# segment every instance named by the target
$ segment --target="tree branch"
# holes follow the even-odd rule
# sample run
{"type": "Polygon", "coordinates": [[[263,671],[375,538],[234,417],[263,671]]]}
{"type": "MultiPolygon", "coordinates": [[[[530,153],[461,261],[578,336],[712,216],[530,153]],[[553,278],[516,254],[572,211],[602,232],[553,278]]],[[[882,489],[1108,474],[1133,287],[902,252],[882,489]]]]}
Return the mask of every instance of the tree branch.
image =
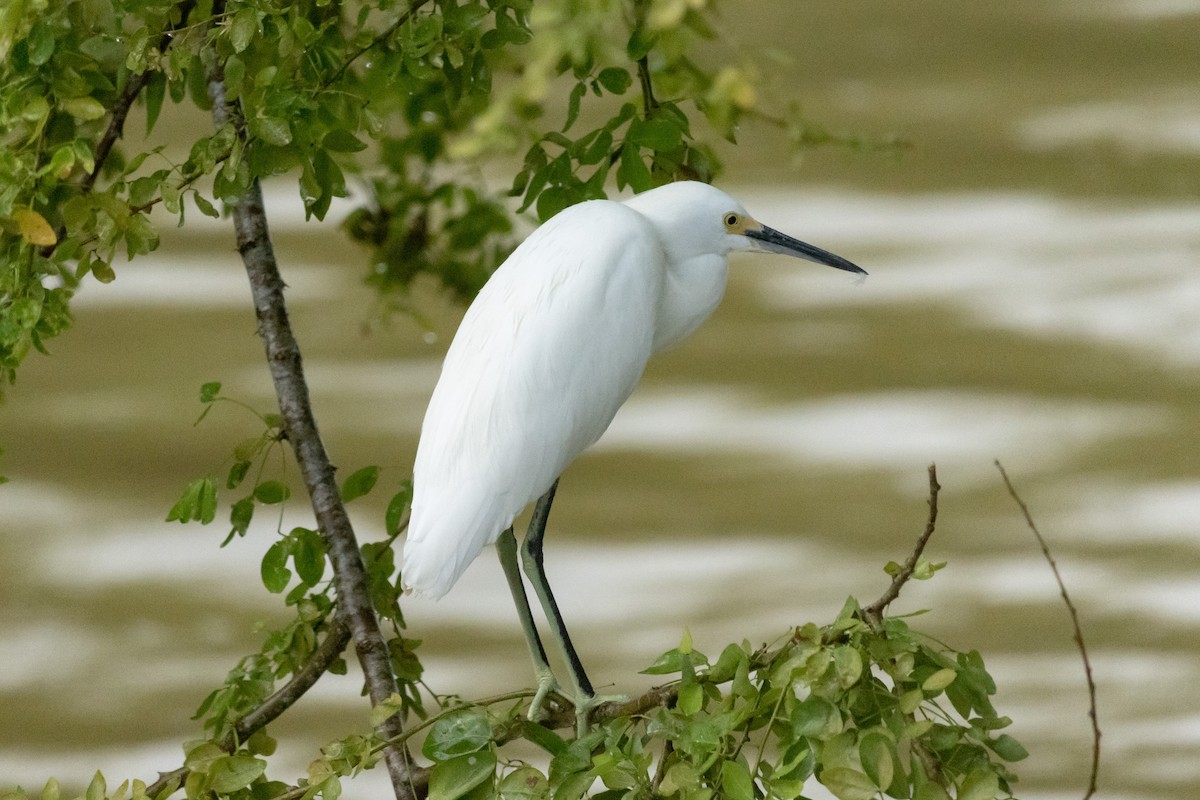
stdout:
{"type": "Polygon", "coordinates": [[[377,36],[368,44],[351,54],[333,75],[321,83],[321,89],[327,88],[338,80],[353,63],[364,54],[377,47],[387,40],[401,27],[412,18],[416,11],[429,2],[429,0],[412,0],[407,10],[391,25],[377,36]]]}
{"type": "MultiPolygon", "coordinates": [[[[249,279],[258,323],[283,420],[283,429],[297,459],[333,568],[340,613],[349,625],[373,706],[399,693],[387,650],[368,591],[366,575],[356,538],[335,480],[335,472],[316,426],[303,370],[300,350],[291,328],[284,298],[284,288],[269,233],[260,184],[256,178],[244,196],[231,207],[237,243],[249,279]]],[[[212,103],[215,127],[232,124],[240,137],[245,138],[245,123],[237,103],[227,100],[220,61],[209,70],[208,88],[212,103]]],[[[383,753],[397,800],[411,800],[414,796],[410,781],[410,759],[405,746],[391,746],[383,753]]],[[[404,733],[400,715],[392,715],[379,728],[380,735],[391,741],[404,733]]]]}
{"type": "Polygon", "coordinates": [[[925,529],[919,538],[912,552],[883,594],[872,604],[862,609],[864,621],[876,626],[881,623],[883,612],[888,605],[898,597],[901,590],[911,577],[927,543],[935,530],[938,512],[938,494],[941,488],[937,480],[935,463],[928,466],[929,484],[929,513],[925,529]]]}
{"type": "Polygon", "coordinates": [[[1091,723],[1093,738],[1092,759],[1089,784],[1083,799],[1088,800],[1096,793],[1101,747],[1101,731],[1098,724],[1096,700],[1096,687],[1088,653],[1084,640],[1077,610],[1070,597],[1063,579],[1046,541],[1039,531],[1026,504],[1018,494],[1000,460],[995,460],[995,465],[1000,473],[1009,494],[1018,505],[1025,519],[1027,526],[1036,539],[1059,587],[1061,596],[1068,610],[1073,628],[1074,640],[1080,653],[1084,667],[1089,696],[1089,709],[1088,713],[1091,723]]]}
{"type": "MultiPolygon", "coordinates": [[[[218,746],[227,752],[233,753],[240,742],[244,741],[278,717],[299,700],[317,681],[344,650],[351,637],[349,625],[341,618],[335,616],[324,638],[303,666],[295,672],[289,681],[265,699],[263,703],[236,721],[233,729],[218,746]]],[[[150,797],[156,797],[174,781],[176,787],[181,786],[189,773],[188,767],[181,767],[170,772],[160,773],[159,778],[148,787],[146,793],[150,797]]]]}
{"type": "Polygon", "coordinates": [[[339,616],[335,616],[324,638],[305,663],[284,686],[274,692],[259,705],[236,722],[233,729],[219,745],[231,753],[240,741],[244,741],[295,704],[317,681],[329,668],[345,649],[351,638],[351,629],[346,620],[339,616]]]}
{"type": "MultiPolygon", "coordinates": [[[[80,185],[81,191],[85,195],[91,192],[117,140],[123,136],[123,129],[131,108],[147,82],[149,71],[144,71],[129,78],[110,111],[109,123],[93,150],[93,167],[90,173],[84,177],[80,185]]],[[[164,30],[159,41],[159,50],[164,51],[171,45],[174,33],[186,26],[187,20],[197,0],[183,0],[176,7],[180,13],[179,20],[164,30]]],[[[42,247],[40,252],[43,257],[49,257],[66,235],[65,223],[60,223],[55,230],[55,243],[42,247]]],[[[152,204],[131,210],[138,214],[152,204]]]]}
{"type": "MultiPolygon", "coordinates": [[[[94,165],[92,171],[83,180],[81,186],[84,194],[91,191],[116,141],[123,136],[123,128],[130,110],[149,78],[151,71],[147,70],[129,77],[110,113],[109,124],[97,144],[93,154],[94,165]]],[[[165,51],[172,43],[174,33],[186,25],[189,16],[195,5],[195,0],[183,0],[176,7],[180,15],[178,21],[168,26],[161,35],[158,46],[160,52],[165,51]]]]}
{"type": "MultiPolygon", "coordinates": [[[[654,95],[648,60],[648,54],[644,54],[637,61],[637,70],[643,101],[643,117],[649,119],[660,106],[654,95]]],[[[635,0],[633,7],[633,27],[635,31],[644,30],[650,0],[635,0]]]]}

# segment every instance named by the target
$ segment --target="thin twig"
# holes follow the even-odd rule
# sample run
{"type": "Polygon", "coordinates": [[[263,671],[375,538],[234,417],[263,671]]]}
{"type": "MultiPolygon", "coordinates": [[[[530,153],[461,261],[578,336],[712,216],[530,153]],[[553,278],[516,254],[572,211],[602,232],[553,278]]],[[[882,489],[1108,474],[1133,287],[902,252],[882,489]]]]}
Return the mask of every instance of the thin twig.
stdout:
{"type": "Polygon", "coordinates": [[[1026,504],[1018,494],[1001,462],[996,460],[995,465],[1000,473],[1009,494],[1018,505],[1025,519],[1027,526],[1035,537],[1058,585],[1062,599],[1068,610],[1073,628],[1074,640],[1079,650],[1084,666],[1089,696],[1089,709],[1088,713],[1091,723],[1093,737],[1092,760],[1088,788],[1082,800],[1088,800],[1096,793],[1101,749],[1101,731],[1098,723],[1096,699],[1096,687],[1093,677],[1093,672],[1088,653],[1084,640],[1077,610],[1070,597],[1064,581],[1046,541],[1039,531],[1026,504]]]}
{"type": "Polygon", "coordinates": [[[638,73],[643,99],[643,104],[644,116],[648,120],[659,107],[659,103],[655,97],[648,62],[648,56],[644,55],[637,61],[638,73]]]}
{"type": "MultiPolygon", "coordinates": [[[[131,108],[148,81],[149,70],[135,75],[130,76],[110,110],[109,123],[94,148],[92,157],[93,167],[90,173],[84,176],[80,184],[82,194],[90,194],[118,139],[122,138],[124,126],[131,108]]],[[[186,26],[187,20],[197,0],[183,0],[176,7],[180,15],[178,21],[167,27],[161,35],[158,47],[160,51],[165,51],[170,45],[176,32],[186,26]]],[[[49,257],[66,235],[66,223],[60,223],[55,232],[55,243],[44,247],[40,251],[42,256],[49,257]]],[[[131,209],[134,214],[149,208],[152,203],[142,208],[131,209]]],[[[96,237],[83,243],[88,243],[96,237]]]]}
{"type": "MultiPolygon", "coordinates": [[[[649,119],[660,106],[654,95],[648,59],[648,54],[643,54],[637,61],[637,70],[643,101],[643,117],[649,119]]],[[[633,19],[632,26],[635,31],[645,31],[646,17],[648,12],[649,0],[635,0],[633,7],[633,19]]]]}
{"type": "MultiPolygon", "coordinates": [[[[399,692],[388,651],[371,601],[365,569],[352,526],[335,479],[335,471],[316,426],[299,347],[291,327],[284,296],[284,284],[273,250],[259,181],[255,178],[244,196],[231,206],[237,245],[249,278],[259,329],[273,381],[287,439],[293,449],[333,567],[339,610],[349,625],[372,705],[386,702],[399,692]]],[[[237,103],[227,99],[222,64],[216,60],[207,79],[216,128],[232,124],[240,139],[246,136],[244,119],[237,103]]],[[[406,746],[390,746],[383,755],[397,800],[412,800],[415,796],[410,783],[411,761],[406,746]]],[[[379,735],[391,740],[404,734],[401,715],[393,714],[379,726],[379,735]]],[[[223,3],[214,2],[214,15],[223,3]]]]}
{"type": "MultiPolygon", "coordinates": [[[[149,79],[151,72],[146,70],[135,75],[130,76],[113,106],[110,113],[109,124],[97,144],[93,155],[94,165],[92,171],[82,181],[81,187],[84,194],[91,191],[116,141],[123,136],[123,130],[129,111],[149,79]]],[[[195,5],[195,0],[183,0],[175,7],[179,12],[179,19],[165,29],[161,35],[158,46],[159,52],[165,52],[172,42],[176,32],[187,25],[188,18],[195,5]]]]}
{"type": "Polygon", "coordinates": [[[929,497],[928,501],[929,511],[926,526],[909,557],[893,578],[892,582],[878,600],[863,609],[863,618],[872,625],[880,624],[883,612],[888,605],[898,597],[903,586],[911,577],[927,543],[935,530],[938,513],[938,494],[941,487],[937,482],[936,465],[931,463],[928,468],[929,482],[929,497]]]}
{"type": "MultiPolygon", "coordinates": [[[[284,686],[274,692],[258,706],[236,721],[232,730],[218,746],[232,754],[239,742],[244,741],[282,714],[310,689],[344,650],[350,639],[350,627],[339,618],[335,618],[324,638],[309,658],[284,686]]],[[[180,767],[173,771],[159,774],[159,778],[147,787],[146,794],[150,797],[156,797],[174,781],[176,789],[182,785],[190,771],[187,767],[180,767]]]]}
{"type": "Polygon", "coordinates": [[[239,742],[244,741],[295,704],[317,681],[341,655],[351,638],[351,628],[342,617],[335,616],[324,638],[309,658],[284,686],[274,692],[259,705],[236,722],[232,731],[225,737],[220,746],[231,753],[239,742]]]}
{"type": "Polygon", "coordinates": [[[325,89],[337,81],[354,62],[363,55],[388,40],[395,32],[412,18],[417,10],[427,4],[430,0],[413,0],[408,9],[399,16],[395,22],[379,34],[368,44],[353,53],[343,62],[335,73],[321,83],[320,88],[325,89]]]}

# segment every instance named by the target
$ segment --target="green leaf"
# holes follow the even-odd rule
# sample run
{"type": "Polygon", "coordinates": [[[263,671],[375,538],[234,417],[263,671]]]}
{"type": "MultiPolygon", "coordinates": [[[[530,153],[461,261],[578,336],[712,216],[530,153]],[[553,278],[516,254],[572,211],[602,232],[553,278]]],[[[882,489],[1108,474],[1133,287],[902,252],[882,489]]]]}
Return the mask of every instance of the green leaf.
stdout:
{"type": "Polygon", "coordinates": [[[669,120],[661,118],[636,120],[631,124],[626,136],[626,143],[633,144],[656,151],[669,151],[678,147],[682,141],[682,130],[675,124],[669,120]]]}
{"type": "Polygon", "coordinates": [[[553,217],[564,208],[570,205],[575,198],[570,191],[561,186],[551,186],[540,194],[537,201],[537,212],[539,219],[543,222],[553,217]]]}
{"type": "Polygon", "coordinates": [[[851,687],[858,682],[862,675],[863,669],[863,658],[861,653],[854,647],[847,645],[842,645],[835,648],[833,652],[833,662],[840,686],[844,689],[851,687]]]}
{"type": "Polygon", "coordinates": [[[266,761],[249,755],[237,754],[218,759],[209,767],[208,774],[212,790],[219,794],[228,794],[248,786],[265,772],[266,761]]]}
{"type": "Polygon", "coordinates": [[[198,210],[203,214],[208,217],[216,219],[220,219],[220,213],[210,201],[197,191],[192,193],[192,199],[198,210]]]}
{"type": "Polygon", "coordinates": [[[885,788],[891,785],[893,779],[896,760],[893,755],[893,746],[887,736],[878,732],[871,732],[863,736],[859,744],[860,758],[864,771],[877,787],[885,788]]]}
{"type": "Polygon", "coordinates": [[[92,96],[69,98],[60,103],[61,108],[73,117],[85,121],[100,119],[106,115],[106,108],[92,96]]]}
{"type": "Polygon", "coordinates": [[[270,546],[264,555],[261,564],[261,578],[266,589],[272,593],[280,593],[286,589],[291,577],[291,572],[286,566],[289,553],[289,542],[285,539],[281,539],[270,546]]]}
{"type": "Polygon", "coordinates": [[[398,533],[405,513],[410,508],[412,496],[412,486],[410,482],[405,484],[404,488],[393,496],[385,512],[385,530],[389,537],[398,533]]]}
{"type": "Polygon", "coordinates": [[[199,520],[205,523],[211,522],[215,511],[216,502],[215,485],[211,478],[201,478],[188,484],[181,496],[168,513],[166,521],[177,521],[184,523],[194,520],[199,520]]]}
{"type": "Polygon", "coordinates": [[[911,714],[916,711],[924,700],[924,693],[919,689],[914,689],[904,693],[899,699],[899,707],[903,714],[911,714]]]}
{"type": "Polygon", "coordinates": [[[367,148],[367,144],[363,142],[348,130],[341,128],[332,129],[324,138],[323,145],[326,149],[337,152],[359,152],[367,148]]]}
{"type": "Polygon", "coordinates": [[[494,777],[497,762],[496,757],[491,751],[482,751],[439,762],[434,765],[429,780],[429,800],[456,800],[466,795],[473,789],[494,777]]]}
{"type": "Polygon", "coordinates": [[[235,534],[239,536],[245,536],[254,513],[254,503],[252,497],[246,497],[239,500],[232,505],[230,514],[231,530],[231,534],[235,534]]]}
{"type": "Polygon", "coordinates": [[[840,800],[872,800],[880,789],[863,773],[852,769],[840,767],[823,770],[818,776],[818,780],[840,800]]]}
{"type": "Polygon", "coordinates": [[[356,471],[346,478],[342,487],[342,493],[343,501],[347,503],[370,492],[375,485],[380,475],[380,466],[367,466],[356,471]]]}
{"type": "Polygon", "coordinates": [[[234,15],[230,24],[230,42],[235,52],[239,53],[245,50],[258,32],[259,28],[257,14],[253,8],[243,8],[234,15]]]}
{"type": "Polygon", "coordinates": [[[505,800],[538,800],[549,797],[549,783],[547,779],[538,769],[528,766],[523,766],[509,773],[501,780],[498,787],[500,795],[505,800]]]}
{"type": "Polygon", "coordinates": [[[108,261],[98,259],[92,261],[90,270],[92,274],[100,283],[105,284],[112,283],[115,279],[115,273],[108,261]]]}
{"type": "Polygon", "coordinates": [[[693,681],[686,683],[679,690],[677,701],[677,708],[683,714],[689,716],[693,715],[700,711],[703,706],[704,693],[702,685],[693,681]]]}
{"type": "Polygon", "coordinates": [[[309,586],[315,586],[322,578],[325,567],[325,545],[321,536],[316,531],[299,527],[292,530],[290,535],[293,539],[292,558],[297,575],[309,586]]]}
{"type": "Polygon", "coordinates": [[[202,403],[210,403],[214,401],[219,394],[222,384],[219,382],[214,381],[204,383],[200,388],[199,396],[202,403]]]}
{"type": "Polygon", "coordinates": [[[647,55],[656,43],[656,36],[643,28],[639,27],[633,31],[627,43],[626,51],[628,56],[631,61],[638,61],[647,55]]]}
{"type": "Polygon", "coordinates": [[[212,478],[206,478],[202,480],[198,504],[198,514],[197,518],[203,524],[208,524],[212,522],[215,517],[217,502],[216,486],[212,478]]]}
{"type": "Polygon", "coordinates": [[[162,72],[156,71],[151,74],[147,80],[144,91],[146,106],[146,132],[147,136],[151,133],[160,114],[165,96],[167,83],[166,76],[162,72]]]}
{"type": "Polygon", "coordinates": [[[86,791],[85,796],[86,800],[105,800],[106,794],[106,782],[101,772],[97,771],[94,775],[86,791]]]}
{"type": "Polygon", "coordinates": [[[980,769],[969,774],[963,782],[957,796],[957,800],[995,800],[1000,791],[998,776],[993,772],[980,769]]]}
{"type": "MultiPolygon", "coordinates": [[[[238,460],[231,466],[227,476],[226,485],[227,489],[233,489],[240,485],[246,476],[252,464],[249,460],[238,460]]],[[[245,499],[250,500],[250,498],[245,499]]]]}
{"type": "Polygon", "coordinates": [[[291,143],[293,136],[290,125],[284,120],[278,118],[266,116],[256,116],[250,118],[249,125],[252,134],[266,143],[279,147],[285,146],[291,143]]]}
{"type": "Polygon", "coordinates": [[[730,800],[754,800],[755,796],[753,782],[746,766],[737,760],[726,760],[722,765],[721,771],[722,781],[722,789],[721,796],[730,800]]]}
{"type": "Polygon", "coordinates": [[[627,91],[632,83],[632,78],[628,70],[616,67],[608,67],[601,70],[597,76],[597,80],[604,89],[613,94],[620,95],[627,91]]]}
{"type": "Polygon", "coordinates": [[[290,491],[287,486],[277,481],[269,480],[261,483],[255,486],[253,494],[256,500],[267,505],[280,503],[286,500],[290,495],[290,491]]]}
{"type": "Polygon", "coordinates": [[[913,795],[914,800],[951,800],[950,796],[945,789],[938,785],[933,783],[925,783],[920,786],[913,795]]]}
{"type": "Polygon", "coordinates": [[[923,681],[921,687],[924,692],[938,693],[942,691],[954,681],[958,674],[956,670],[951,668],[945,668],[935,672],[923,681]]]}
{"type": "Polygon", "coordinates": [[[653,187],[653,178],[638,152],[638,148],[626,145],[622,147],[617,173],[618,186],[622,187],[627,186],[631,187],[636,194],[653,187]]]}
{"type": "Polygon", "coordinates": [[[370,718],[370,723],[373,728],[380,726],[388,719],[404,710],[405,706],[405,701],[403,697],[398,694],[394,693],[388,698],[372,707],[370,718]]]}
{"type": "Polygon", "coordinates": [[[28,62],[32,65],[39,66],[47,63],[55,50],[56,40],[49,25],[45,24],[34,25],[26,41],[28,62]]]}
{"type": "Polygon", "coordinates": [[[571,128],[576,120],[580,110],[582,98],[586,92],[586,87],[584,83],[578,82],[571,90],[568,101],[568,110],[566,120],[561,130],[565,132],[571,128]]]}
{"type": "Polygon", "coordinates": [[[540,724],[525,720],[522,725],[522,734],[525,739],[540,747],[552,756],[556,756],[566,751],[568,747],[568,743],[554,731],[540,724]]]}
{"type": "Polygon", "coordinates": [[[831,719],[837,713],[836,709],[830,701],[816,695],[811,695],[797,705],[792,715],[792,733],[794,737],[819,737],[824,733],[831,719]]]}
{"type": "Polygon", "coordinates": [[[992,750],[1005,761],[1014,762],[1022,760],[1029,755],[1027,750],[1014,738],[1007,734],[1003,734],[994,741],[988,744],[992,750]]]}
{"type": "Polygon", "coordinates": [[[424,755],[434,761],[446,761],[481,751],[489,746],[492,736],[492,729],[485,713],[477,709],[466,709],[438,720],[432,727],[422,747],[424,755]]]}
{"type": "Polygon", "coordinates": [[[656,675],[678,673],[691,666],[692,662],[688,655],[675,648],[661,655],[654,664],[641,671],[642,674],[656,675]]]}

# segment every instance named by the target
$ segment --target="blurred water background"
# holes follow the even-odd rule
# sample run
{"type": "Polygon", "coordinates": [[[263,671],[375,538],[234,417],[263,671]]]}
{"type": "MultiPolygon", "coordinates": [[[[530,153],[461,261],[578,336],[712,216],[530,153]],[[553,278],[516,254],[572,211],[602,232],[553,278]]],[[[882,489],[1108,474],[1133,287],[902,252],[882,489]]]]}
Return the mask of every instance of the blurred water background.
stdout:
{"type": "MultiPolygon", "coordinates": [[[[690,341],[657,359],[607,437],[565,474],[549,533],[547,566],[594,682],[628,693],[651,682],[637,673],[690,629],[698,648],[715,656],[729,639],[770,640],[794,623],[830,621],[850,593],[868,602],[886,587],[882,564],[905,555],[925,522],[926,464],[936,460],[944,490],[931,558],[950,563],[932,582],[909,585],[895,610],[933,609],[917,624],[959,649],[980,649],[1001,686],[995,702],[1032,756],[1016,766],[1022,798],[1080,797],[1091,749],[1083,673],[1055,582],[992,464],[1001,458],[1049,540],[1080,611],[1095,670],[1105,754],[1102,799],[1159,800],[1200,796],[1200,172],[1200,3],[1195,0],[1041,0],[830,3],[727,1],[730,43],[716,57],[772,46],[793,60],[770,80],[772,95],[800,98],[808,115],[834,130],[911,141],[903,154],[814,151],[795,167],[770,130],[746,129],[723,182],[762,221],[862,263],[872,276],[860,286],[836,272],[772,257],[737,261],[725,305],[690,341]]],[[[218,469],[235,443],[257,431],[252,417],[226,406],[195,428],[200,383],[219,379],[227,394],[266,410],[273,398],[229,224],[195,219],[185,230],[165,230],[163,249],[80,293],[75,329],[26,365],[0,416],[7,485],[0,489],[0,782],[37,790],[51,774],[77,788],[99,767],[114,783],[177,767],[196,704],[284,613],[257,580],[271,524],[219,550],[224,530],[161,521],[186,481],[218,469]]],[[[374,298],[361,283],[363,259],[333,227],[305,224],[293,187],[269,187],[268,206],[322,432],[338,466],[386,465],[377,495],[354,503],[360,537],[378,538],[386,494],[408,476],[422,412],[460,310],[427,290],[419,299],[437,336],[407,318],[365,334],[374,298]]],[[[485,554],[445,601],[404,606],[435,690],[476,696],[529,683],[527,655],[496,561],[485,554]]],[[[282,740],[279,776],[299,775],[320,744],[366,721],[356,676],[328,677],[272,731],[282,740]]],[[[304,522],[302,499],[293,500],[285,524],[304,522]]]]}

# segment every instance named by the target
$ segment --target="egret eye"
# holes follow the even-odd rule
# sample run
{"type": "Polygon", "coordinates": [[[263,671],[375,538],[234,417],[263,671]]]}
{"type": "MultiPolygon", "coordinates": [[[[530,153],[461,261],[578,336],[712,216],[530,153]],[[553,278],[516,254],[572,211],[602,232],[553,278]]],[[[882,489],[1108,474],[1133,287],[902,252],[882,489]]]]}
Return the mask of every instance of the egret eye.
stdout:
{"type": "Polygon", "coordinates": [[[735,213],[727,213],[724,218],[724,224],[729,228],[736,227],[740,220],[739,216],[735,213]]]}

